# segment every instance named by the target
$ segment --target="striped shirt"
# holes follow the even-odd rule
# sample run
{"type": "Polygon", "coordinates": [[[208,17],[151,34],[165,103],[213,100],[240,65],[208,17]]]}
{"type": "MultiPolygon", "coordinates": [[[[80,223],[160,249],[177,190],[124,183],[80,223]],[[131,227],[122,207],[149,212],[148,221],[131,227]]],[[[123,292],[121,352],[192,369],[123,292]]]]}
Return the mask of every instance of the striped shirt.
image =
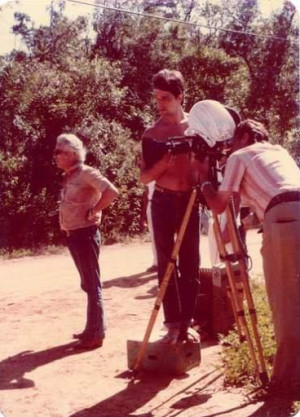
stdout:
{"type": "Polygon", "coordinates": [[[267,142],[259,142],[241,149],[233,153],[228,159],[225,170],[224,178],[219,189],[221,191],[239,192],[245,204],[250,206],[254,210],[261,221],[263,220],[265,209],[272,198],[276,195],[286,191],[295,190],[300,191],[300,170],[293,159],[285,149],[279,145],[274,145],[267,142]]]}

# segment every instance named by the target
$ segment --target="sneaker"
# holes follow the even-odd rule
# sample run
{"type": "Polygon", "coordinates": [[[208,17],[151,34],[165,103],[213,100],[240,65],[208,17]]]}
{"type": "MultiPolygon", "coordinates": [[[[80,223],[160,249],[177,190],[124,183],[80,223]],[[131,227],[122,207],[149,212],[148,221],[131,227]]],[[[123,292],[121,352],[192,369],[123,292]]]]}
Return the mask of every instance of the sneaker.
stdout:
{"type": "Polygon", "coordinates": [[[178,338],[178,341],[181,342],[186,342],[199,343],[200,341],[200,336],[198,332],[192,328],[182,328],[180,331],[178,338]]]}
{"type": "Polygon", "coordinates": [[[175,345],[178,341],[179,336],[180,334],[180,330],[177,328],[169,328],[167,334],[159,341],[164,344],[175,345]]]}
{"type": "Polygon", "coordinates": [[[97,348],[102,347],[103,343],[103,339],[101,338],[96,338],[94,339],[82,339],[74,345],[74,349],[79,350],[92,350],[97,348]]]}
{"type": "Polygon", "coordinates": [[[86,334],[86,332],[84,331],[80,333],[74,333],[73,336],[74,339],[78,339],[81,340],[85,338],[86,334]]]}

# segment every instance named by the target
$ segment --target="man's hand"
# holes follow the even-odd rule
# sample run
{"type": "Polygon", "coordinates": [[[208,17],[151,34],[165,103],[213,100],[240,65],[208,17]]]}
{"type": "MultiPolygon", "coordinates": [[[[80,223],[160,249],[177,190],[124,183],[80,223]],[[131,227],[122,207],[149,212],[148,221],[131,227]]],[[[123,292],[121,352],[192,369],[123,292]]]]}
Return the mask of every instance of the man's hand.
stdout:
{"type": "Polygon", "coordinates": [[[195,169],[197,171],[200,184],[208,180],[209,173],[210,167],[209,161],[209,157],[205,157],[204,160],[200,161],[196,156],[195,154],[192,154],[192,162],[193,166],[195,169]]]}
{"type": "Polygon", "coordinates": [[[97,211],[93,208],[92,208],[90,209],[89,209],[86,216],[87,220],[92,222],[96,222],[100,221],[101,217],[101,212],[97,211]]]}
{"type": "Polygon", "coordinates": [[[118,195],[118,191],[116,187],[105,178],[105,180],[107,184],[107,188],[103,191],[99,200],[95,206],[88,210],[86,217],[88,221],[99,222],[100,222],[101,218],[101,214],[102,210],[108,207],[118,195]]]}
{"type": "Polygon", "coordinates": [[[140,174],[140,179],[142,183],[146,184],[154,180],[156,181],[167,169],[174,165],[176,156],[170,152],[168,152],[157,162],[150,168],[146,169],[144,164],[143,163],[142,168],[140,174]]]}
{"type": "Polygon", "coordinates": [[[163,171],[174,165],[176,156],[170,152],[167,152],[163,157],[162,159],[157,162],[157,164],[159,167],[159,168],[163,170],[163,171]]]}

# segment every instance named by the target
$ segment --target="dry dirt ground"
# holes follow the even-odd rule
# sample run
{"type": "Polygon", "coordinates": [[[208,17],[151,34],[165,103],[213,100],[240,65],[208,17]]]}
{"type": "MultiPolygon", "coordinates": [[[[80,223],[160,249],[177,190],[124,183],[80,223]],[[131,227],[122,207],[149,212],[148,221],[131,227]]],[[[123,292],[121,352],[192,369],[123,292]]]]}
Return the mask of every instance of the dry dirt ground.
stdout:
{"type": "MultiPolygon", "coordinates": [[[[6,417],[167,417],[212,417],[216,416],[231,417],[287,417],[274,411],[274,407],[262,402],[253,403],[239,390],[223,390],[223,374],[214,366],[219,362],[220,346],[203,342],[201,364],[180,377],[147,373],[142,373],[135,381],[128,378],[126,340],[142,340],[154,304],[157,278],[144,272],[151,262],[150,243],[142,243],[120,244],[104,247],[101,253],[101,266],[103,279],[105,308],[108,324],[107,336],[103,348],[79,353],[73,350],[72,333],[83,330],[85,311],[85,297],[79,288],[79,280],[74,265],[66,250],[57,255],[42,256],[0,261],[1,292],[0,371],[0,412],[6,417]]],[[[252,274],[261,274],[261,263],[259,254],[260,236],[250,230],[248,237],[248,247],[254,263],[252,274]]],[[[201,248],[203,266],[209,266],[207,243],[207,238],[203,236],[201,248]]],[[[154,341],[163,333],[162,315],[160,311],[153,333],[154,341]]]]}

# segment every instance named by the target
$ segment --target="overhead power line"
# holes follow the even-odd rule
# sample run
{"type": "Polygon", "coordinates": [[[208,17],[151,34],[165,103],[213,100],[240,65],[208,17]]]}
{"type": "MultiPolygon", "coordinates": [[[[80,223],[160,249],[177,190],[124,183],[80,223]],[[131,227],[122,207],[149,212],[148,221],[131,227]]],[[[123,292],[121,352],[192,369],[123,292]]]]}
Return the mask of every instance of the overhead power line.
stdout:
{"type": "Polygon", "coordinates": [[[291,41],[285,38],[280,37],[263,35],[259,35],[255,33],[249,32],[245,32],[234,30],[229,29],[219,28],[212,27],[198,23],[195,23],[177,19],[169,18],[162,16],[152,14],[148,13],[133,11],[122,8],[103,5],[101,4],[93,4],[86,2],[78,0],[67,0],[67,1],[78,4],[85,5],[97,8],[101,8],[113,11],[116,11],[132,15],[135,15],[148,18],[162,20],[166,21],[180,24],[208,29],[230,33],[239,34],[265,39],[272,39],[285,42],[298,43],[295,41],[291,41]]]}

